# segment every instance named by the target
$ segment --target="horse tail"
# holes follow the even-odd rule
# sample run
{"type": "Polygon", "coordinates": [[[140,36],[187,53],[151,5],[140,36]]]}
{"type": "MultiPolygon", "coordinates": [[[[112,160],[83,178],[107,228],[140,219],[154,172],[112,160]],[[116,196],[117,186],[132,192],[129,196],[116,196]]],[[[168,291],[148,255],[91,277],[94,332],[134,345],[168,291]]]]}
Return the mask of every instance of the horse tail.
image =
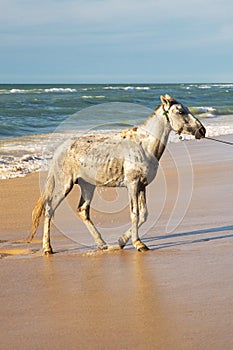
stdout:
{"type": "Polygon", "coordinates": [[[38,200],[32,212],[32,223],[30,236],[29,241],[30,243],[34,237],[35,234],[39,225],[41,215],[44,214],[44,202],[42,196],[38,199],[38,200]]]}
{"type": "Polygon", "coordinates": [[[30,235],[28,242],[31,242],[34,237],[35,234],[39,225],[41,216],[44,214],[45,210],[45,202],[47,201],[51,194],[54,188],[54,177],[52,176],[47,178],[46,188],[44,193],[43,196],[40,196],[32,212],[32,223],[30,235]]]}

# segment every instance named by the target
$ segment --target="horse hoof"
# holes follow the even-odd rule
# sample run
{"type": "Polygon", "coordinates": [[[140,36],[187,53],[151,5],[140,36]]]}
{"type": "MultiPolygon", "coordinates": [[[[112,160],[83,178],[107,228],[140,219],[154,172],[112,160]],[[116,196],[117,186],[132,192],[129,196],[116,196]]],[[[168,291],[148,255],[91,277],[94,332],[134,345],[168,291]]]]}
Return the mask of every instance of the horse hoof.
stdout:
{"type": "Polygon", "coordinates": [[[108,245],[106,244],[104,245],[98,246],[98,249],[101,250],[107,250],[108,249],[108,245]]]}
{"type": "Polygon", "coordinates": [[[140,252],[148,251],[149,249],[144,243],[139,240],[135,241],[134,240],[133,244],[136,249],[140,252]]]}
{"type": "Polygon", "coordinates": [[[124,235],[120,237],[118,241],[118,242],[120,249],[123,249],[127,243],[129,239],[128,238],[126,235],[124,235]]]}
{"type": "Polygon", "coordinates": [[[139,252],[144,252],[150,250],[145,244],[144,246],[138,249],[139,252]]]}
{"type": "Polygon", "coordinates": [[[44,256],[49,256],[53,254],[53,250],[51,249],[49,250],[45,250],[43,253],[44,256]]]}
{"type": "Polygon", "coordinates": [[[119,248],[122,249],[125,247],[126,243],[121,239],[118,240],[119,248]]]}

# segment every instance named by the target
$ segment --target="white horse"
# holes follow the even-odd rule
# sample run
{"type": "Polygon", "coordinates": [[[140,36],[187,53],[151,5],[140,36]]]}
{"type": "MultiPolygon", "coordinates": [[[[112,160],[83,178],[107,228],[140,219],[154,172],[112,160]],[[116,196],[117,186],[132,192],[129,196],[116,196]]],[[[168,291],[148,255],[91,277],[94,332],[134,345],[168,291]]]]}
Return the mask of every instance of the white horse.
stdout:
{"type": "Polygon", "coordinates": [[[188,108],[166,94],[161,99],[162,104],[158,106],[143,124],[120,132],[112,136],[85,136],[69,140],[59,147],[53,157],[44,190],[35,207],[32,214],[32,228],[30,240],[32,240],[39,224],[40,216],[44,213],[43,253],[48,254],[53,253],[50,241],[50,223],[56,209],[71,190],[75,184],[79,184],[81,191],[81,196],[77,211],[79,216],[87,226],[99,249],[107,249],[107,245],[89,217],[90,206],[96,186],[115,187],[124,187],[128,189],[130,206],[131,228],[118,239],[119,247],[123,249],[130,238],[134,247],[139,251],[145,251],[149,249],[139,238],[138,229],[147,219],[147,212],[145,190],[146,186],[156,177],[159,161],[165,149],[170,131],[174,130],[178,134],[185,133],[194,135],[196,139],[204,138],[206,130],[199,120],[191,114],[188,108]]]}

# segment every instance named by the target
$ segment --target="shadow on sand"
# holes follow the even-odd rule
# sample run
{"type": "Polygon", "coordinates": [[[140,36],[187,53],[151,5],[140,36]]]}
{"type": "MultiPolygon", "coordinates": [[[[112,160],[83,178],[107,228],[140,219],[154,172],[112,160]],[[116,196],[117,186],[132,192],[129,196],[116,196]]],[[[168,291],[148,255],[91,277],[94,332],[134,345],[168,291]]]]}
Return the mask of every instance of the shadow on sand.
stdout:
{"type": "Polygon", "coordinates": [[[197,243],[205,242],[224,239],[233,238],[233,230],[233,225],[229,226],[217,227],[192,231],[163,235],[151,237],[144,237],[143,240],[145,243],[149,243],[150,250],[157,250],[167,248],[174,246],[197,243]],[[218,233],[220,234],[216,236],[205,236],[205,235],[209,234],[213,234],[218,233]],[[194,236],[194,239],[183,239],[190,236],[194,236]],[[165,241],[166,242],[159,243],[155,243],[155,241],[165,241]],[[205,237],[195,238],[199,235],[203,235],[205,237]],[[224,232],[229,232],[228,234],[224,234],[224,232]],[[228,231],[232,231],[231,233],[228,231]],[[173,241],[169,240],[173,239],[173,241]]]}
{"type": "MultiPolygon", "coordinates": [[[[224,226],[185,232],[147,237],[142,237],[143,242],[147,244],[151,251],[155,251],[172,247],[192,244],[233,238],[233,225],[228,226],[224,226]],[[211,235],[216,233],[220,233],[216,236],[211,235]],[[192,236],[192,239],[188,238],[192,236]]],[[[38,256],[42,255],[42,249],[32,249],[25,240],[10,241],[0,240],[0,258],[19,256],[38,256]]],[[[103,251],[96,249],[95,245],[87,246],[86,245],[79,247],[75,246],[65,247],[60,247],[56,249],[55,254],[64,254],[77,253],[87,255],[103,254],[105,253],[130,251],[135,250],[132,244],[128,244],[123,251],[121,250],[116,241],[115,245],[109,246],[109,249],[103,251]]]]}

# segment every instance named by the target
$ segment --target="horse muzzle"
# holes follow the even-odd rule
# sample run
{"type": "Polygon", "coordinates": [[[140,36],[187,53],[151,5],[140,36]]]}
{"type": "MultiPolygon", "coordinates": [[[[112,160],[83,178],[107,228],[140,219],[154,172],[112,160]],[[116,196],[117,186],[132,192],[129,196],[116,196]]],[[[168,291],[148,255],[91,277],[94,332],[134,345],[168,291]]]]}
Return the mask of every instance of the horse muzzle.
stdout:
{"type": "Polygon", "coordinates": [[[195,133],[195,138],[198,139],[205,138],[206,130],[204,126],[201,126],[195,133]]]}

